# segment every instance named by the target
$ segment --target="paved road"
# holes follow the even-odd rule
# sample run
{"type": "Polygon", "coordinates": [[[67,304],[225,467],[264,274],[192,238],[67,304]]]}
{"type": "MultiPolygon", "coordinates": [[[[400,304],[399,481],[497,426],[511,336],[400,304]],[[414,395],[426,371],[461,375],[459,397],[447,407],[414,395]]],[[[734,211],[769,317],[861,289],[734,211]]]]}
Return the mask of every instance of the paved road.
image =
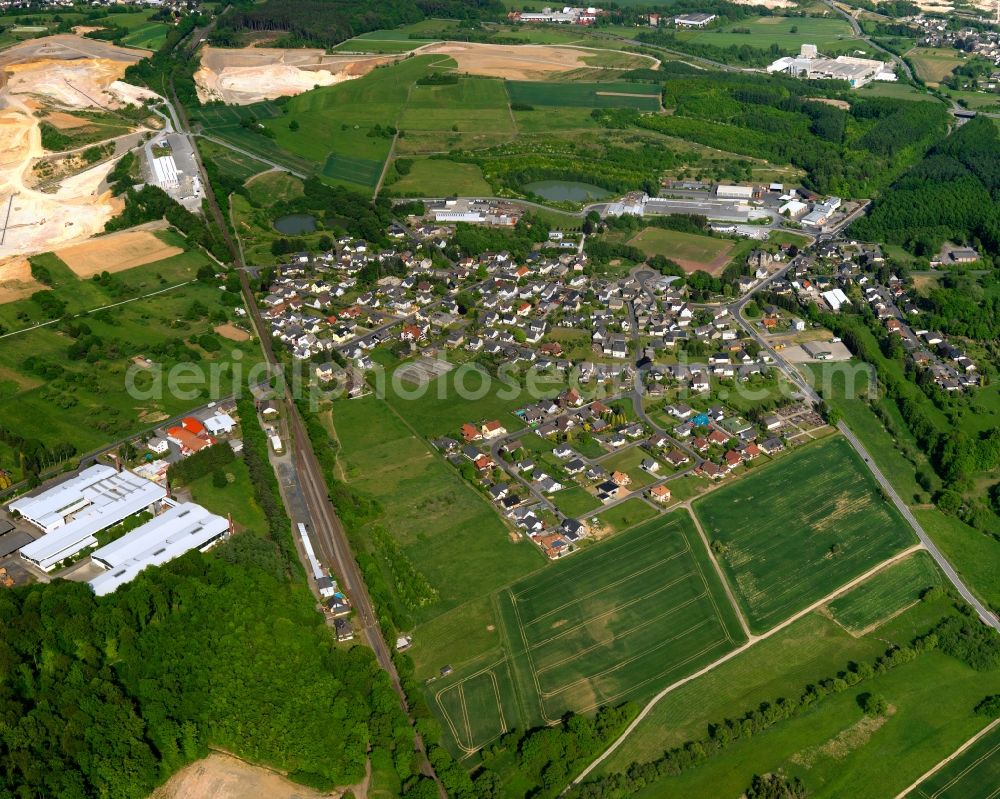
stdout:
{"type": "MultiPolygon", "coordinates": [[[[984,623],[1000,632],[1000,620],[977,599],[918,521],[874,462],[865,447],[844,422],[840,421],[837,425],[838,429],[861,456],[865,464],[879,483],[885,493],[911,527],[958,593],[977,613],[984,623]]],[[[775,365],[802,393],[805,398],[818,406],[823,400],[798,370],[775,351],[751,323],[747,322],[742,315],[742,311],[751,296],[752,292],[739,299],[731,308],[738,322],[775,361],[775,365]]],[[[794,261],[754,289],[755,292],[792,267],[794,261]]]]}
{"type": "Polygon", "coordinates": [[[862,458],[886,494],[913,529],[922,543],[963,599],[974,608],[982,621],[1000,633],[1000,620],[979,601],[966,586],[958,574],[925,531],[908,507],[901,499],[892,486],[872,460],[865,447],[843,421],[836,426],[862,458]]]}

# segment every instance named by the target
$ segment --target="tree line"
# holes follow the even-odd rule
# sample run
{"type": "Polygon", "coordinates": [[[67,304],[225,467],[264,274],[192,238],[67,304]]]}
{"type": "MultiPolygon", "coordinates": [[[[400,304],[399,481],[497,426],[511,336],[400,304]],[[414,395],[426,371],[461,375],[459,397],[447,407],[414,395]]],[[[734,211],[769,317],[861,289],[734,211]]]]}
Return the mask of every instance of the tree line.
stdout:
{"type": "MultiPolygon", "coordinates": [[[[991,670],[1000,665],[1000,637],[995,631],[973,618],[969,607],[961,605],[961,614],[945,616],[926,633],[916,636],[908,646],[892,646],[871,662],[852,662],[835,674],[805,686],[797,697],[790,699],[782,697],[766,702],[736,718],[726,718],[709,724],[705,736],[667,750],[660,758],[644,763],[633,763],[623,772],[613,773],[571,789],[571,799],[625,799],[670,776],[676,776],[720,754],[741,740],[747,740],[791,718],[798,716],[832,696],[842,693],[914,660],[924,652],[938,649],[977,670],[991,670]]],[[[927,589],[922,596],[926,602],[940,597],[940,589],[927,589]]],[[[858,702],[863,704],[867,697],[861,694],[858,702]]]]}

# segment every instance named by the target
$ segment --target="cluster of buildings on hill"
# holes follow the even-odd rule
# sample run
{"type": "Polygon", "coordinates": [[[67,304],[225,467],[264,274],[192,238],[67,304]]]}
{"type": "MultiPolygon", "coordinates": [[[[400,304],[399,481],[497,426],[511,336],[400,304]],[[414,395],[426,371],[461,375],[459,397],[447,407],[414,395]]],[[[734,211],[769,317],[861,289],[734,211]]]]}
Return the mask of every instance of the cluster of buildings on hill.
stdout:
{"type": "Polygon", "coordinates": [[[767,73],[783,73],[799,78],[844,80],[853,88],[860,88],[873,81],[893,81],[897,80],[892,64],[876,60],[843,55],[832,58],[822,57],[814,44],[802,44],[799,56],[787,56],[779,58],[767,67],[767,73]]]}
{"type": "MultiPolygon", "coordinates": [[[[952,47],[963,52],[978,55],[993,62],[995,66],[1000,66],[1000,31],[993,29],[980,29],[968,27],[951,30],[946,19],[919,14],[902,20],[916,29],[920,33],[919,45],[929,47],[952,47]]],[[[994,91],[1000,82],[1000,72],[994,72],[982,81],[981,88],[994,91]]]]}

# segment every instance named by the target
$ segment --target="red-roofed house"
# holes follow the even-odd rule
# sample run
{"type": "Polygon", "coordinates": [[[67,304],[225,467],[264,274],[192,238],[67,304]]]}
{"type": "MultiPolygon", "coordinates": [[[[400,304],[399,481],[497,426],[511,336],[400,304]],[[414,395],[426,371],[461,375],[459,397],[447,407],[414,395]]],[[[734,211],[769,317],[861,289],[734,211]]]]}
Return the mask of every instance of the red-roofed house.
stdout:
{"type": "Polygon", "coordinates": [[[202,436],[206,432],[203,424],[198,420],[192,417],[186,417],[182,419],[181,425],[184,429],[197,436],[202,436]]]}
{"type": "Polygon", "coordinates": [[[482,424],[481,433],[483,438],[489,440],[506,434],[507,432],[506,428],[502,426],[498,420],[490,420],[482,424]]]}
{"type": "Polygon", "coordinates": [[[465,441],[469,442],[480,439],[482,436],[480,429],[469,423],[464,423],[461,428],[461,433],[465,441]]]}

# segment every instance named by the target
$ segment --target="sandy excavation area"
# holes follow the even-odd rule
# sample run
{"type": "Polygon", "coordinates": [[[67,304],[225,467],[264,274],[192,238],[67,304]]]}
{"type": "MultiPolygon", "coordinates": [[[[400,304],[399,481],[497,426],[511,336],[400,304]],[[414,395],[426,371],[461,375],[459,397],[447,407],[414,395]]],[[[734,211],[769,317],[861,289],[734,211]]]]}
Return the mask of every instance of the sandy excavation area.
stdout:
{"type": "Polygon", "coordinates": [[[165,243],[147,229],[141,230],[128,230],[97,237],[87,241],[57,250],[55,254],[80,278],[87,278],[103,272],[115,273],[164,259],[185,252],[182,248],[165,243]]]}
{"type": "Polygon", "coordinates": [[[101,107],[112,109],[137,100],[148,93],[120,82],[126,67],[144,57],[148,51],[129,49],[68,35],[60,35],[24,42],[0,53],[0,170],[0,225],[7,221],[0,258],[38,253],[86,239],[103,230],[106,222],[121,210],[121,201],[113,199],[104,182],[114,162],[106,162],[67,178],[44,192],[29,187],[32,163],[46,154],[41,145],[39,112],[54,113],[56,124],[68,129],[74,122],[72,111],[101,107]]]}
{"type": "Polygon", "coordinates": [[[228,799],[316,799],[329,796],[339,796],[339,793],[324,794],[309,788],[295,784],[269,770],[248,764],[233,757],[213,751],[207,757],[184,768],[153,793],[150,799],[191,799],[195,798],[228,799]]]}
{"type": "MultiPolygon", "coordinates": [[[[590,67],[586,59],[607,50],[590,50],[578,47],[545,45],[501,45],[447,41],[426,45],[413,52],[419,55],[441,54],[449,56],[457,62],[457,71],[477,75],[515,80],[540,80],[557,73],[590,67]]],[[[659,63],[651,57],[628,53],[622,55],[633,56],[637,61],[647,61],[655,67],[659,63]]]]}
{"type": "Polygon", "coordinates": [[[0,304],[11,302],[22,299],[45,287],[31,276],[30,265],[25,258],[16,257],[0,263],[0,304]]]}
{"type": "Polygon", "coordinates": [[[194,75],[199,99],[203,102],[220,100],[228,104],[243,105],[284,96],[296,95],[320,86],[328,86],[365,75],[378,65],[396,60],[402,56],[370,56],[328,55],[321,49],[240,48],[232,49],[206,47],[201,50],[201,67],[194,75]]]}

